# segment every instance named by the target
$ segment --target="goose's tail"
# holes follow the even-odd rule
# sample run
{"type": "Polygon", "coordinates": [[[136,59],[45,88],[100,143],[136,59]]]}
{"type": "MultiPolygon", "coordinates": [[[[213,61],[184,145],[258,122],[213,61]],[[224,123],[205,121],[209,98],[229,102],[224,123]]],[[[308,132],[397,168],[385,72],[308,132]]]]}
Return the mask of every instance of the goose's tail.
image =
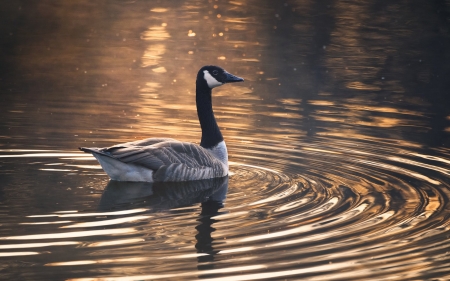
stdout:
{"type": "Polygon", "coordinates": [[[104,149],[100,148],[93,147],[91,148],[83,147],[79,147],[79,151],[80,150],[84,152],[93,154],[94,156],[97,155],[101,155],[106,156],[112,158],[114,158],[112,155],[104,151],[104,149]]]}

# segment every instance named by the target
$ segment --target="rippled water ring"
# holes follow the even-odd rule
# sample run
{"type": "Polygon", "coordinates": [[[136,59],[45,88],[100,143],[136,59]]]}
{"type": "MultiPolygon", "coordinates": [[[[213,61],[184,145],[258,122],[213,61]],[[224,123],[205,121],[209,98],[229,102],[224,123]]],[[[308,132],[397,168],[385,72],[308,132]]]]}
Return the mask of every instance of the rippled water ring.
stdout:
{"type": "Polygon", "coordinates": [[[328,280],[371,278],[385,276],[397,276],[404,280],[415,277],[434,276],[430,268],[435,268],[437,272],[445,270],[450,257],[442,254],[443,247],[447,247],[448,243],[440,239],[442,233],[449,231],[448,219],[450,212],[446,205],[450,196],[445,181],[437,181],[399,167],[395,168],[381,163],[371,163],[357,166],[348,164],[332,169],[319,166],[301,167],[301,173],[285,173],[262,167],[240,164],[232,166],[233,173],[230,179],[230,188],[226,206],[229,213],[215,217],[219,221],[214,226],[219,230],[215,235],[226,237],[226,246],[222,253],[232,253],[235,259],[239,257],[239,253],[251,258],[248,265],[266,265],[268,274],[260,277],[307,276],[312,273],[328,280]],[[291,267],[294,261],[301,269],[283,271],[283,267],[291,267]],[[420,268],[429,268],[426,272],[420,268]]]}

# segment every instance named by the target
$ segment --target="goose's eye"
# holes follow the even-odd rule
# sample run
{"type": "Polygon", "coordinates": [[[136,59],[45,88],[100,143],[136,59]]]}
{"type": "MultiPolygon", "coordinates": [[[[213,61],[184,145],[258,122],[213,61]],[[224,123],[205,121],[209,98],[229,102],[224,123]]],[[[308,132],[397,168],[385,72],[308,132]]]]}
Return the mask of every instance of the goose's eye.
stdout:
{"type": "Polygon", "coordinates": [[[212,73],[213,75],[217,75],[218,73],[218,71],[217,70],[213,70],[212,73]]]}

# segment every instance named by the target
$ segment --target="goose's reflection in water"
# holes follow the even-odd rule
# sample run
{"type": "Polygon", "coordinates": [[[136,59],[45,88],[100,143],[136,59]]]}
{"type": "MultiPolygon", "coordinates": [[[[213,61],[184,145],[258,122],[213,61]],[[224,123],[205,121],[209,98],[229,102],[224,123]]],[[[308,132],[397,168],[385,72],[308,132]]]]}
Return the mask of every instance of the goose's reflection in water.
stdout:
{"type": "MultiPolygon", "coordinates": [[[[228,189],[228,177],[226,177],[220,188],[205,201],[201,205],[201,211],[198,225],[196,228],[198,232],[196,236],[197,243],[196,244],[197,253],[208,254],[204,255],[198,256],[198,270],[208,270],[214,268],[214,263],[212,263],[216,254],[221,251],[214,249],[213,244],[214,240],[211,235],[216,229],[211,226],[217,221],[212,218],[221,212],[218,211],[224,206],[224,203],[228,189]]],[[[220,243],[215,242],[216,245],[220,243]]],[[[204,278],[206,276],[200,276],[204,278]]]]}
{"type": "Polygon", "coordinates": [[[148,183],[124,182],[110,181],[106,187],[99,203],[99,209],[102,211],[108,211],[114,209],[118,209],[129,208],[131,203],[135,207],[142,207],[149,208],[150,213],[188,206],[195,204],[201,203],[201,210],[198,220],[198,225],[195,227],[198,232],[195,236],[196,240],[195,248],[198,253],[203,255],[198,256],[198,270],[206,270],[211,269],[215,266],[212,262],[219,250],[214,249],[212,234],[216,229],[211,226],[217,221],[212,218],[221,212],[219,211],[224,205],[228,190],[228,177],[205,180],[187,182],[167,183],[148,183]]]}
{"type": "Polygon", "coordinates": [[[137,182],[128,182],[110,181],[107,185],[100,199],[99,208],[100,211],[105,211],[113,209],[128,208],[130,204],[146,207],[153,211],[164,210],[192,205],[198,203],[202,203],[202,214],[205,207],[220,201],[219,206],[225,200],[228,187],[228,177],[222,178],[217,178],[204,180],[185,182],[157,182],[153,183],[137,182]]]}

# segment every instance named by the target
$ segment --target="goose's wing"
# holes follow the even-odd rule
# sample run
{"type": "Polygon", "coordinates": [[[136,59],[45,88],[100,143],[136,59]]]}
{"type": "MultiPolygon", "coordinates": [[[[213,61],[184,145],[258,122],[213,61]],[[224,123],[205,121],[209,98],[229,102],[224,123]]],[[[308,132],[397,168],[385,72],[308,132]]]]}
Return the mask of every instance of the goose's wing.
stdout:
{"type": "Polygon", "coordinates": [[[133,164],[153,170],[153,177],[155,181],[180,181],[195,180],[219,177],[227,175],[228,171],[227,167],[207,150],[200,146],[192,143],[170,140],[142,146],[132,142],[101,149],[88,148],[82,148],[83,151],[100,154],[114,159],[126,164],[133,164]]]}
{"type": "Polygon", "coordinates": [[[169,138],[149,138],[145,139],[136,141],[129,142],[115,145],[109,148],[120,147],[139,146],[148,146],[156,144],[162,142],[172,141],[176,141],[175,139],[169,138]]]}

